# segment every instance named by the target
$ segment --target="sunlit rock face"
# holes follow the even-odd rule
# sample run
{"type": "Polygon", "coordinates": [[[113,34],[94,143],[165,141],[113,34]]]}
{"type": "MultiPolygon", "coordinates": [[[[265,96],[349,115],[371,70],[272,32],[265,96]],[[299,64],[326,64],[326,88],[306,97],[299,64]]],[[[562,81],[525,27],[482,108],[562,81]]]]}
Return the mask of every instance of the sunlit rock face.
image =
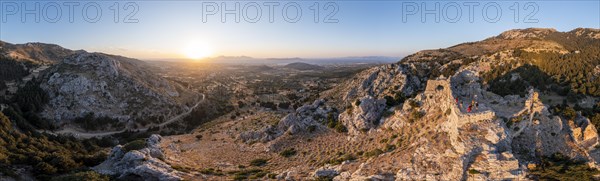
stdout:
{"type": "Polygon", "coordinates": [[[47,92],[50,99],[49,103],[43,111],[42,116],[57,123],[66,122],[93,112],[97,116],[106,116],[124,121],[133,120],[155,116],[166,118],[181,112],[185,109],[185,96],[191,94],[179,85],[162,78],[147,70],[147,66],[142,61],[121,57],[95,53],[81,52],[68,57],[62,62],[46,70],[41,78],[41,88],[47,92]]]}

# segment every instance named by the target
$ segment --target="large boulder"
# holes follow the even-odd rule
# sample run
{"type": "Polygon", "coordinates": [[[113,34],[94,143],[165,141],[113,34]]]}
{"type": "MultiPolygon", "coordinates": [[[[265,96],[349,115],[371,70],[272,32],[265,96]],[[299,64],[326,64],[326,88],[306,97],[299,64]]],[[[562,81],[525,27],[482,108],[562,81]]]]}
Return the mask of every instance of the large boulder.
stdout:
{"type": "Polygon", "coordinates": [[[174,169],[169,165],[163,161],[165,156],[162,150],[159,146],[162,136],[154,134],[147,139],[147,147],[139,150],[133,150],[126,152],[121,145],[115,146],[108,157],[108,159],[99,165],[92,168],[94,170],[100,173],[114,176],[118,179],[127,180],[140,180],[163,181],[171,181],[182,180],[181,176],[185,174],[174,169]]]}
{"type": "Polygon", "coordinates": [[[280,120],[276,126],[268,126],[260,130],[256,131],[250,131],[241,133],[238,138],[242,140],[247,143],[259,141],[262,142],[267,142],[272,140],[282,135],[287,132],[290,134],[297,134],[306,131],[309,127],[314,126],[317,128],[321,128],[323,127],[321,123],[325,121],[329,114],[336,114],[336,110],[332,108],[325,105],[325,100],[321,99],[317,99],[311,104],[304,105],[298,108],[292,113],[290,113],[280,120]]]}
{"type": "Polygon", "coordinates": [[[339,175],[339,172],[336,170],[332,169],[328,169],[324,168],[325,169],[320,169],[315,171],[313,175],[317,178],[329,178],[329,179],[333,178],[338,175],[339,175]]]}
{"type": "Polygon", "coordinates": [[[386,106],[384,99],[376,99],[370,96],[366,96],[358,100],[361,102],[356,102],[349,108],[344,112],[339,115],[339,120],[347,127],[350,134],[355,135],[360,134],[361,131],[367,131],[379,125],[379,121],[384,110],[386,106]]]}

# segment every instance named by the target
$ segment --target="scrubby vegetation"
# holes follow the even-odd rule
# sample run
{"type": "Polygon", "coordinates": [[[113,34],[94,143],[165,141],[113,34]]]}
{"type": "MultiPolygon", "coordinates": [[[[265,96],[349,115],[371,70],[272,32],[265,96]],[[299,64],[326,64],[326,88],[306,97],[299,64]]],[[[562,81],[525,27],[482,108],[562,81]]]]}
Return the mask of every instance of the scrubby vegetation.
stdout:
{"type": "Polygon", "coordinates": [[[32,65],[31,63],[27,62],[20,62],[16,60],[4,56],[0,56],[0,82],[14,81],[19,80],[29,74],[29,71],[27,71],[26,67],[31,67],[32,65]]]}
{"type": "Polygon", "coordinates": [[[293,156],[296,155],[297,151],[293,148],[289,148],[285,150],[281,152],[280,151],[280,156],[288,158],[293,156]]]}
{"type": "MultiPolygon", "coordinates": [[[[518,50],[515,50],[514,56],[518,57],[524,60],[528,61],[537,66],[545,73],[552,77],[557,82],[568,87],[575,93],[583,94],[587,95],[600,96],[600,81],[594,73],[596,66],[600,65],[600,59],[596,59],[600,56],[600,48],[597,46],[600,42],[596,41],[597,42],[576,42],[577,45],[570,47],[571,51],[578,51],[579,53],[562,54],[555,52],[543,52],[535,53],[518,50]]],[[[584,41],[588,40],[580,40],[584,41]]]]}
{"type": "Polygon", "coordinates": [[[529,178],[536,180],[595,180],[594,175],[600,174],[599,170],[589,167],[585,162],[579,161],[575,161],[559,153],[556,153],[549,157],[545,157],[542,159],[542,163],[530,171],[529,178]]]}
{"type": "Polygon", "coordinates": [[[348,132],[347,128],[338,120],[336,119],[334,115],[330,113],[327,117],[327,127],[331,128],[336,130],[337,132],[342,133],[348,132]]]}
{"type": "Polygon", "coordinates": [[[345,154],[341,152],[338,152],[335,157],[327,161],[326,164],[337,165],[338,165],[344,162],[345,161],[352,161],[357,159],[355,155],[350,153],[347,153],[345,154]]]}
{"type": "Polygon", "coordinates": [[[73,121],[78,124],[84,129],[90,131],[102,130],[106,130],[108,128],[118,128],[118,129],[122,128],[126,125],[125,124],[117,119],[112,118],[105,116],[96,117],[94,114],[90,112],[84,116],[76,119],[73,121]]]}
{"type": "Polygon", "coordinates": [[[410,113],[410,115],[408,116],[410,116],[408,121],[411,123],[413,123],[417,121],[418,120],[419,120],[425,116],[425,112],[421,111],[417,109],[413,109],[410,113]]]}
{"type": "Polygon", "coordinates": [[[600,96],[600,81],[597,68],[600,64],[600,53],[599,40],[563,34],[552,34],[545,38],[558,42],[571,52],[566,54],[550,51],[545,51],[533,52],[516,49],[513,52],[513,56],[519,59],[517,62],[510,62],[500,65],[492,67],[491,71],[483,75],[485,81],[490,83],[490,90],[500,95],[515,94],[522,94],[523,89],[530,85],[535,87],[543,91],[550,90],[564,96],[568,94],[578,94],[596,96],[600,96]],[[520,75],[520,79],[510,81],[511,74],[516,74],[520,75]],[[524,65],[513,70],[513,65],[524,65]]]}
{"type": "Polygon", "coordinates": [[[55,127],[50,120],[45,119],[41,118],[38,114],[48,102],[49,98],[45,91],[43,91],[39,86],[39,82],[34,79],[27,83],[24,87],[20,88],[12,98],[11,100],[1,100],[0,104],[1,103],[9,105],[9,107],[4,110],[4,114],[10,118],[10,120],[14,121],[17,126],[25,131],[30,131],[32,132],[36,129],[54,129],[55,127]]]}
{"type": "Polygon", "coordinates": [[[142,149],[146,147],[146,142],[147,141],[139,139],[141,140],[136,140],[128,143],[123,146],[123,150],[126,152],[128,152],[134,150],[138,150],[142,149]]]}
{"type": "Polygon", "coordinates": [[[148,136],[155,133],[165,136],[178,134],[182,134],[190,132],[194,129],[201,125],[210,121],[218,117],[229,113],[234,110],[234,106],[226,101],[222,100],[216,99],[211,98],[211,96],[205,96],[207,97],[204,103],[201,104],[193,110],[189,116],[184,117],[182,121],[177,121],[169,124],[159,129],[161,131],[154,131],[150,132],[138,133],[142,135],[136,138],[141,138],[144,136],[148,136]]]}
{"type": "Polygon", "coordinates": [[[51,181],[83,181],[81,180],[90,181],[108,181],[110,180],[109,176],[99,174],[99,173],[92,171],[86,171],[82,172],[79,172],[60,176],[51,178],[51,181]]]}
{"type": "MultiPolygon", "coordinates": [[[[0,112],[0,168],[7,175],[14,175],[11,165],[27,165],[33,167],[33,173],[38,179],[45,180],[49,180],[55,175],[70,173],[75,170],[82,169],[96,165],[102,162],[107,156],[106,150],[102,149],[99,145],[108,146],[100,140],[94,139],[80,141],[72,137],[56,136],[45,134],[41,134],[35,131],[27,130],[21,132],[13,128],[13,122],[6,116],[0,112]]],[[[63,178],[71,178],[91,176],[93,174],[88,172],[79,174],[75,173],[70,176],[66,176],[63,178]]]]}
{"type": "MultiPolygon", "coordinates": [[[[558,85],[554,84],[552,78],[547,75],[541,71],[538,67],[531,65],[525,65],[508,72],[503,75],[495,77],[494,79],[488,80],[487,79],[491,78],[495,73],[502,72],[502,68],[493,69],[492,73],[487,73],[484,77],[488,82],[490,91],[502,96],[511,95],[519,95],[523,98],[527,93],[527,88],[531,86],[535,87],[542,91],[550,90],[550,87],[559,87],[558,85]]],[[[563,90],[558,90],[557,88],[556,92],[562,92],[563,90]]]]}
{"type": "Polygon", "coordinates": [[[259,169],[245,169],[241,170],[235,171],[228,172],[228,173],[233,175],[232,179],[235,180],[256,180],[264,177],[268,175],[269,173],[270,172],[259,169]]]}
{"type": "Polygon", "coordinates": [[[268,162],[268,160],[266,159],[255,159],[251,161],[250,164],[252,166],[263,166],[267,164],[268,162]]]}
{"type": "Polygon", "coordinates": [[[364,152],[363,156],[368,157],[374,157],[379,155],[385,152],[380,149],[375,149],[367,152],[364,152]]]}

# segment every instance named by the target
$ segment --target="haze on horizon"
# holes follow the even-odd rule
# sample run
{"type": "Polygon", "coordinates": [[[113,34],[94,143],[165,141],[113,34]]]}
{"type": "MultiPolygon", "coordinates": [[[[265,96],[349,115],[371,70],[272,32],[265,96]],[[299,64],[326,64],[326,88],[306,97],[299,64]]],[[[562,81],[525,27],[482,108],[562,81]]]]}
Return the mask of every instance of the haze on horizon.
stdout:
{"type": "MultiPolygon", "coordinates": [[[[102,1],[94,2],[102,12],[96,22],[91,23],[85,20],[94,16],[96,6],[90,6],[84,1],[74,7],[73,22],[69,21],[68,7],[65,1],[3,1],[0,7],[0,40],[13,43],[39,42],[56,44],[71,49],[83,49],[88,51],[109,53],[142,59],[198,59],[221,56],[248,56],[258,58],[288,58],[292,57],[315,58],[361,56],[378,56],[401,57],[420,50],[443,48],[463,42],[475,41],[496,35],[509,29],[534,27],[554,28],[560,31],[569,31],[578,27],[593,28],[600,28],[600,1],[530,1],[539,9],[530,17],[534,7],[520,1],[479,1],[472,14],[473,20],[469,21],[469,8],[461,1],[381,1],[377,2],[359,1],[333,1],[329,3],[318,1],[286,1],[274,6],[273,21],[269,20],[269,7],[262,2],[240,1],[218,1],[214,2],[190,1],[169,2],[165,1],[137,1],[132,3],[112,1],[102,1]],[[236,3],[240,3],[239,23],[235,19],[235,15],[225,14],[225,22],[222,22],[220,12],[207,13],[203,8],[233,8],[236,3]],[[295,3],[303,12],[297,22],[289,22],[290,17],[283,17],[280,13],[288,3],[295,3]],[[490,3],[496,3],[502,12],[496,22],[489,22],[482,14],[483,8],[490,3]],[[414,5],[418,8],[432,9],[439,2],[440,17],[437,21],[435,15],[403,12],[412,10],[406,5],[414,5]],[[36,13],[23,15],[19,10],[34,8],[39,3],[39,22],[36,22],[36,13]],[[81,14],[83,7],[88,7],[88,18],[81,14]],[[261,8],[262,16],[256,16],[255,5],[261,8]],[[318,18],[315,23],[315,6],[319,9],[318,18]],[[260,17],[256,23],[253,19],[248,20],[251,16],[260,17]],[[52,5],[57,5],[62,12],[58,13],[52,5]],[[249,6],[247,15],[240,11],[249,6]],[[514,9],[516,2],[519,11],[516,15],[514,9]],[[459,5],[460,13],[451,5],[459,5]],[[127,18],[134,9],[138,9],[132,16],[127,18]],[[447,12],[442,12],[443,7],[449,7],[447,12]],[[525,18],[537,20],[529,23],[525,18]],[[115,16],[115,6],[120,12],[115,16]],[[455,23],[451,17],[459,17],[455,23]],[[58,19],[56,23],[47,21],[58,19]]],[[[292,7],[287,13],[292,18],[295,12],[292,7]]],[[[493,16],[496,12],[487,10],[488,16],[493,16]]]]}

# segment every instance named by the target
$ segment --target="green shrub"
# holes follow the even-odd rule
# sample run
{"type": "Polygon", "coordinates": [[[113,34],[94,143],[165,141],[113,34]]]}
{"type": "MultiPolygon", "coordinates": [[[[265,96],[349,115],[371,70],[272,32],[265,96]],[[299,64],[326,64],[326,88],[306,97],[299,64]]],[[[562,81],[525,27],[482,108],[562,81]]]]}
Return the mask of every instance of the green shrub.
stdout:
{"type": "Polygon", "coordinates": [[[477,170],[473,169],[469,169],[468,172],[470,174],[480,174],[481,172],[477,170]]]}
{"type": "Polygon", "coordinates": [[[341,156],[334,158],[331,159],[326,162],[327,164],[338,165],[345,161],[350,160],[350,161],[355,160],[356,160],[356,157],[352,154],[341,154],[341,156]]]}
{"type": "Polygon", "coordinates": [[[199,171],[199,172],[206,175],[223,175],[222,171],[220,170],[216,170],[213,168],[206,168],[199,171]]]}
{"type": "Polygon", "coordinates": [[[146,141],[144,140],[139,139],[128,143],[123,146],[123,150],[126,152],[128,152],[134,150],[138,150],[142,149],[146,147],[146,141]]]}
{"type": "Polygon", "coordinates": [[[410,108],[416,108],[420,107],[420,103],[414,100],[411,99],[408,101],[410,106],[412,107],[410,108]]]}
{"type": "MultiPolygon", "coordinates": [[[[590,122],[594,125],[595,125],[597,130],[599,130],[600,130],[600,113],[596,113],[591,119],[590,117],[590,122]]],[[[600,132],[600,131],[597,131],[599,132],[600,132]]]]}
{"type": "Polygon", "coordinates": [[[380,149],[375,149],[371,151],[369,151],[364,153],[363,156],[368,157],[374,157],[379,155],[383,153],[385,153],[380,149]]]}
{"type": "Polygon", "coordinates": [[[570,107],[568,107],[562,110],[562,116],[570,120],[574,120],[576,118],[577,114],[576,110],[570,107]]]}
{"type": "Polygon", "coordinates": [[[269,173],[260,169],[250,169],[246,170],[242,170],[234,171],[229,172],[229,174],[233,174],[233,180],[257,180],[266,176],[270,174],[269,173]]]}
{"type": "Polygon", "coordinates": [[[85,171],[83,172],[79,172],[71,174],[64,175],[52,178],[51,181],[83,181],[81,180],[90,181],[108,181],[110,180],[109,176],[105,175],[102,175],[94,171],[85,171]]]}
{"type": "Polygon", "coordinates": [[[340,133],[344,133],[348,132],[347,127],[342,124],[338,122],[339,123],[335,125],[335,130],[340,133]]]}
{"type": "Polygon", "coordinates": [[[396,149],[396,146],[391,144],[387,144],[384,149],[387,153],[388,152],[392,151],[396,149]]]}
{"type": "Polygon", "coordinates": [[[285,150],[281,152],[280,151],[280,156],[282,156],[288,158],[293,156],[296,155],[297,151],[293,148],[289,148],[285,150]]]}
{"type": "Polygon", "coordinates": [[[534,169],[530,170],[530,175],[528,176],[534,180],[595,180],[594,176],[600,173],[597,169],[589,167],[585,162],[581,161],[575,161],[559,153],[556,153],[549,157],[543,157],[542,162],[542,166],[539,166],[534,169]]]}
{"type": "Polygon", "coordinates": [[[412,123],[418,120],[419,120],[425,116],[425,113],[416,109],[413,109],[410,114],[409,122],[412,123]]]}
{"type": "Polygon", "coordinates": [[[307,131],[308,129],[309,133],[312,133],[316,130],[317,126],[315,125],[310,125],[309,127],[308,125],[307,131]]]}
{"type": "Polygon", "coordinates": [[[255,159],[251,161],[250,164],[250,165],[255,166],[263,166],[267,164],[268,162],[268,160],[266,159],[255,159]]]}
{"type": "Polygon", "coordinates": [[[395,113],[395,111],[390,111],[389,110],[385,111],[382,115],[382,117],[387,118],[393,116],[395,113]]]}

